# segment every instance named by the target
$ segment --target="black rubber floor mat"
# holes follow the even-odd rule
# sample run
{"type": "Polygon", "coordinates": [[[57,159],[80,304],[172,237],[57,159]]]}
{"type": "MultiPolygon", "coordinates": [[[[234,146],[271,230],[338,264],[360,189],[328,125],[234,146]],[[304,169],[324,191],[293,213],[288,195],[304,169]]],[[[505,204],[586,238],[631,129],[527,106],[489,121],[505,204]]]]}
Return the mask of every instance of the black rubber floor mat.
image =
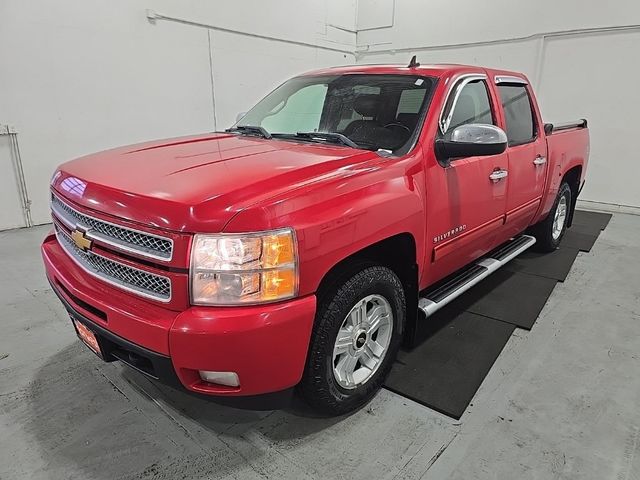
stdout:
{"type": "Polygon", "coordinates": [[[598,237],[598,233],[594,234],[585,233],[579,229],[576,224],[567,230],[561,242],[563,247],[576,248],[584,252],[590,252],[598,237]]]}
{"type": "Polygon", "coordinates": [[[600,224],[574,224],[567,230],[567,232],[571,231],[581,233],[587,235],[594,236],[598,236],[603,232],[600,228],[600,224]]]}
{"type": "Polygon", "coordinates": [[[597,225],[600,230],[604,230],[608,224],[612,217],[612,214],[605,213],[580,210],[576,210],[574,214],[573,221],[573,225],[597,225]]]}
{"type": "Polygon", "coordinates": [[[589,251],[612,216],[596,212],[576,211],[573,225],[566,234],[559,249],[551,253],[539,253],[527,251],[487,278],[429,318],[418,322],[414,338],[414,348],[401,351],[385,384],[388,389],[456,419],[460,418],[516,327],[531,329],[557,282],[565,280],[580,250],[589,251]]]}
{"type": "Polygon", "coordinates": [[[514,272],[504,269],[500,269],[461,296],[460,300],[464,305],[466,311],[512,324],[525,329],[531,329],[556,285],[557,280],[540,276],[514,272]]]}
{"type": "Polygon", "coordinates": [[[447,319],[446,314],[451,314],[451,310],[445,308],[429,319],[432,328],[439,323],[440,328],[436,328],[415,348],[407,352],[401,351],[385,384],[388,389],[440,412],[458,419],[461,417],[482,382],[513,332],[516,326],[468,312],[463,312],[447,319]]]}
{"type": "Polygon", "coordinates": [[[542,253],[527,251],[507,264],[504,268],[510,271],[518,272],[536,275],[561,281],[565,280],[577,256],[580,249],[562,245],[556,251],[548,253],[542,253]]]}

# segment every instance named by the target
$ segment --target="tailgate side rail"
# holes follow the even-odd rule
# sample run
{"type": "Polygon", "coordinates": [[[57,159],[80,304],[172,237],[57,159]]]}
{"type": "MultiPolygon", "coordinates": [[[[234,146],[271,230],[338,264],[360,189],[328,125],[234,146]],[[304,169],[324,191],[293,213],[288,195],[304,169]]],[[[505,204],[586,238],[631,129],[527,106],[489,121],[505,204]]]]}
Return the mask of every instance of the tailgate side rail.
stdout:
{"type": "Polygon", "coordinates": [[[588,124],[587,119],[581,119],[577,121],[552,124],[554,123],[544,123],[544,130],[546,135],[550,135],[555,132],[572,129],[579,128],[587,128],[588,124]]]}

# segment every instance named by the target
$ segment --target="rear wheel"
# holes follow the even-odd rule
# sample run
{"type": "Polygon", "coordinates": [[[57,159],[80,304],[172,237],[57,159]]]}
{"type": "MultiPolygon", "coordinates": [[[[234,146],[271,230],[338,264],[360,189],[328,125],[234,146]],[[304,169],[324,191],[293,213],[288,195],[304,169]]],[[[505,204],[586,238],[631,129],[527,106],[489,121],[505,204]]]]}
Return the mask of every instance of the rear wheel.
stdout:
{"type": "Polygon", "coordinates": [[[301,394],[307,403],[318,410],[334,415],[352,411],[367,402],[380,388],[394,361],[401,342],[405,318],[405,298],[402,284],[393,271],[382,266],[370,266],[363,269],[339,285],[329,294],[320,299],[306,367],[300,387],[301,394]]]}
{"type": "Polygon", "coordinates": [[[563,182],[560,187],[555,203],[546,219],[532,227],[531,232],[536,238],[537,241],[534,247],[537,251],[549,252],[557,249],[566,231],[572,200],[572,194],[571,189],[567,183],[563,182]]]}

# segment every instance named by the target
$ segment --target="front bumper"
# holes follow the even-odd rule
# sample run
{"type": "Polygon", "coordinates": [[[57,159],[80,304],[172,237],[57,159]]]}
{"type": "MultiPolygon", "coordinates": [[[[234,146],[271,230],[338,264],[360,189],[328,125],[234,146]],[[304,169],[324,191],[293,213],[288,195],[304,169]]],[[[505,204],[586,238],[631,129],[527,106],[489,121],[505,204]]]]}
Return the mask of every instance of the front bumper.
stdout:
{"type": "MultiPolygon", "coordinates": [[[[315,295],[276,304],[244,307],[192,307],[182,312],[173,311],[120,290],[88,275],[66,255],[52,234],[43,241],[42,252],[47,276],[53,288],[73,318],[83,323],[97,335],[105,351],[103,355],[105,361],[120,360],[153,378],[169,385],[202,394],[225,398],[237,397],[237,406],[245,406],[252,397],[286,391],[300,382],[306,359],[316,306],[315,295]],[[198,370],[237,372],[240,380],[240,387],[231,387],[204,382],[199,377],[198,370]]],[[[265,398],[257,406],[270,404],[269,399],[265,398]]]]}

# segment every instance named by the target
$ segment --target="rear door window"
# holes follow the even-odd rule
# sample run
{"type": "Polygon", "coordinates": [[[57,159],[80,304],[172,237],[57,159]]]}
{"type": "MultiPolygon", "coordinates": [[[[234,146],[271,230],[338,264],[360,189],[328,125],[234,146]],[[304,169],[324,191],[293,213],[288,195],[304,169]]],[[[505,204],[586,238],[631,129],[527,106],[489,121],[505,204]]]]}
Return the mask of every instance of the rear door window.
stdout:
{"type": "Polygon", "coordinates": [[[498,89],[505,115],[507,137],[510,145],[516,145],[530,142],[536,138],[536,131],[533,111],[530,98],[527,89],[525,85],[506,85],[498,85],[498,89]]]}

